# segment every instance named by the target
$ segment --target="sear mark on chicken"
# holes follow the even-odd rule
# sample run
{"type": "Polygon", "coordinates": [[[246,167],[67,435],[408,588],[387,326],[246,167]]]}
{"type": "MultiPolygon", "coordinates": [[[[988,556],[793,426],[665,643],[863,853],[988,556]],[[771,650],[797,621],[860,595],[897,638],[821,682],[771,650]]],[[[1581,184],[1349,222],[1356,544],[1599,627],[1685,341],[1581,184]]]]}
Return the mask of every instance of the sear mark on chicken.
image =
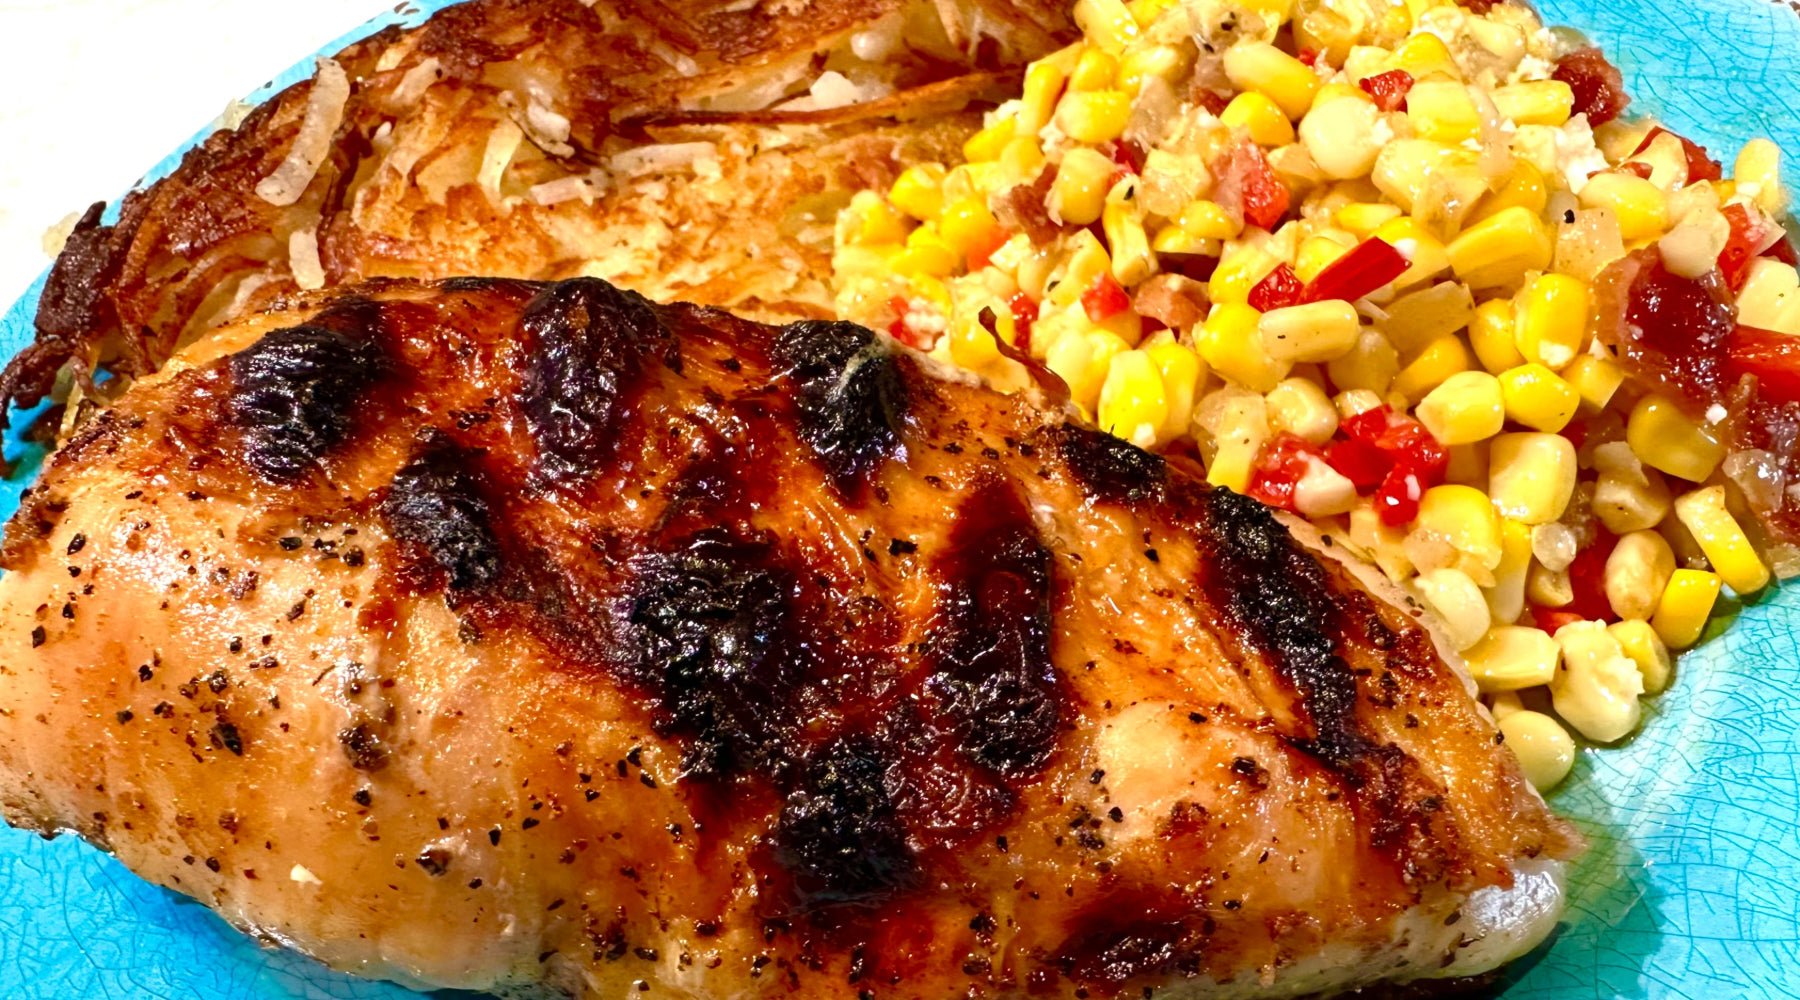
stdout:
{"type": "Polygon", "coordinates": [[[973,761],[1006,777],[1024,777],[1044,765],[1054,747],[1059,719],[1058,679],[1049,652],[1053,623],[1052,554],[1039,538],[1023,499],[1012,483],[990,478],[959,509],[942,571],[939,620],[934,629],[936,673],[927,684],[954,721],[958,747],[973,761]]]}
{"type": "Polygon", "coordinates": [[[906,387],[888,345],[868,329],[845,321],[805,321],[793,323],[781,329],[774,343],[774,354],[795,384],[802,436],[816,453],[842,495],[856,497],[858,486],[881,462],[894,455],[901,445],[900,433],[908,405],[906,387]]]}
{"type": "Polygon", "coordinates": [[[441,570],[451,591],[464,591],[489,584],[499,576],[502,566],[500,549],[492,527],[492,516],[488,502],[482,495],[474,463],[479,456],[457,447],[437,432],[428,432],[415,456],[398,471],[380,508],[395,538],[417,546],[441,570]]]}
{"type": "Polygon", "coordinates": [[[1107,502],[1130,505],[1161,498],[1167,475],[1167,465],[1162,457],[1139,448],[1113,435],[1067,424],[1056,432],[1055,439],[1059,451],[1071,474],[1091,497],[1107,502]]]}
{"type": "Polygon", "coordinates": [[[382,359],[379,349],[359,332],[330,328],[317,321],[311,324],[275,330],[230,359],[233,391],[229,403],[230,420],[242,431],[245,462],[262,477],[277,484],[301,481],[327,451],[340,442],[352,430],[352,407],[378,379],[382,359]]]}
{"type": "Polygon", "coordinates": [[[521,320],[522,350],[528,359],[521,393],[524,413],[537,443],[540,463],[555,476],[571,476],[606,460],[615,445],[615,433],[631,403],[631,389],[647,362],[659,361],[673,372],[681,370],[678,344],[652,304],[641,296],[593,278],[578,278],[547,286],[527,307],[521,320]]]}

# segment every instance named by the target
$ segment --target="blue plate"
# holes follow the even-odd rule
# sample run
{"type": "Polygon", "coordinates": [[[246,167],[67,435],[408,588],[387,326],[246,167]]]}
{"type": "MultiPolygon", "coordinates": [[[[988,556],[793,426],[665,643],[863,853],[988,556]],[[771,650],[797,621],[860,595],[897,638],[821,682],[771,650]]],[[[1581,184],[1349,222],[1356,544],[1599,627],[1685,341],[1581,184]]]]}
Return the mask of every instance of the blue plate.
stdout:
{"type": "MultiPolygon", "coordinates": [[[[1641,733],[1624,748],[1586,751],[1552,803],[1581,826],[1593,845],[1577,867],[1568,915],[1551,945],[1511,969],[1501,994],[1510,1000],[1654,998],[1785,998],[1800,995],[1800,635],[1800,587],[1791,586],[1739,614],[1731,629],[1682,659],[1674,689],[1651,702],[1641,733]]],[[[30,1000],[321,998],[403,1000],[419,994],[336,974],[294,954],[260,948],[197,904],[139,881],[116,862],[70,837],[50,843],[0,826],[0,996],[30,1000]]],[[[1800,20],[1787,4],[1762,0],[1538,0],[1548,21],[1579,26],[1623,67],[1636,106],[1717,151],[1734,151],[1755,135],[1772,136],[1786,151],[1800,150],[1800,20]]],[[[41,281],[0,320],[0,357],[27,344],[41,281]]],[[[403,14],[387,14],[329,47],[327,53],[385,24],[416,20],[449,0],[422,0],[403,14]]],[[[11,512],[39,457],[28,453],[17,477],[0,485],[0,515],[11,512]]],[[[260,98],[307,75],[311,62],[278,77],[260,98]]],[[[152,180],[174,169],[174,155],[149,173],[152,180]]],[[[7,441],[9,457],[23,451],[16,439],[7,441]]]]}

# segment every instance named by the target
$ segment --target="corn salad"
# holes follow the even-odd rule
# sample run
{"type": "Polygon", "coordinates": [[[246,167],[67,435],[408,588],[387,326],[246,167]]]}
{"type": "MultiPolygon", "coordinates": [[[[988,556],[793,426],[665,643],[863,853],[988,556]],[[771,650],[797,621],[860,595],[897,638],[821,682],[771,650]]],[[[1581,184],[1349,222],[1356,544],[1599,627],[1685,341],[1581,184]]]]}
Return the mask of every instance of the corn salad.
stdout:
{"type": "Polygon", "coordinates": [[[1621,118],[1616,73],[1569,33],[1544,28],[1526,7],[1499,3],[1481,14],[1438,0],[1079,0],[1073,8],[1083,39],[1030,65],[1019,96],[992,111],[958,163],[913,165],[885,192],[860,192],[836,222],[835,285],[839,312],[1011,388],[1028,383],[1023,355],[1061,376],[1079,409],[1103,429],[1143,447],[1197,453],[1211,482],[1298,513],[1373,562],[1437,615],[1538,788],[1554,787],[1575,759],[1572,733],[1601,744],[1627,737],[1640,721],[1642,699],[1670,683],[1671,652],[1696,643],[1724,589],[1748,595],[1770,582],[1771,555],[1721,468],[1728,458],[1718,412],[1699,418],[1668,395],[1643,389],[1596,334],[1599,275],[1630,252],[1648,250],[1684,279],[1727,270],[1741,321],[1780,337],[1800,334],[1800,275],[1779,257],[1784,200],[1775,146],[1759,139],[1739,153],[1731,179],[1696,146],[1648,121],[1621,118]]]}

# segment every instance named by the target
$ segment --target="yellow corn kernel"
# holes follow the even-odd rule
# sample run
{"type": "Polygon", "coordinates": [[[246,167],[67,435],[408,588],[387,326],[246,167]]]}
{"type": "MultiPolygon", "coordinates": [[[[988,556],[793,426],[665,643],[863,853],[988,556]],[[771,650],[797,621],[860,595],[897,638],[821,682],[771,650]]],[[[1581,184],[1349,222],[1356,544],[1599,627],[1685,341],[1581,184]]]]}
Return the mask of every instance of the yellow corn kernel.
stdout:
{"type": "Polygon", "coordinates": [[[1791,335],[1800,335],[1800,275],[1793,266],[1768,258],[1757,258],[1751,264],[1737,299],[1739,322],[1745,325],[1791,335]]]}
{"type": "Polygon", "coordinates": [[[1046,365],[1067,383],[1073,400],[1089,413],[1093,413],[1114,357],[1130,349],[1125,341],[1109,331],[1091,329],[1059,338],[1051,347],[1045,360],[1046,365]]]}
{"type": "Polygon", "coordinates": [[[1243,220],[1239,217],[1234,217],[1213,201],[1201,199],[1191,202],[1183,208],[1179,221],[1182,229],[1199,237],[1222,240],[1235,239],[1243,230],[1243,220]]]}
{"type": "Polygon", "coordinates": [[[1541,125],[1559,127],[1567,122],[1573,111],[1574,96],[1569,84],[1556,80],[1524,82],[1495,88],[1491,94],[1496,110],[1517,125],[1541,125]]]}
{"type": "Polygon", "coordinates": [[[1725,487],[1717,485],[1693,491],[1675,500],[1674,509],[1677,517],[1699,544],[1712,568],[1732,590],[1741,595],[1754,593],[1768,583],[1770,574],[1734,516],[1725,508],[1725,487]]]}
{"type": "Polygon", "coordinates": [[[1157,262],[1151,251],[1140,214],[1130,205],[1122,202],[1109,200],[1103,211],[1102,221],[1103,229],[1112,252],[1112,275],[1123,286],[1130,287],[1142,281],[1157,270],[1157,262]]]}
{"type": "Polygon", "coordinates": [[[1424,226],[1411,216],[1402,216],[1379,226],[1374,235],[1393,246],[1409,263],[1409,268],[1393,281],[1394,288],[1402,289],[1434,277],[1449,268],[1449,262],[1445,245],[1424,226]]]}
{"type": "Polygon", "coordinates": [[[1517,345],[1520,352],[1528,361],[1539,363],[1552,369],[1559,369],[1570,363],[1584,346],[1587,335],[1590,299],[1588,287],[1584,282],[1566,275],[1552,273],[1541,275],[1529,283],[1523,291],[1517,311],[1517,345]]]}
{"type": "Polygon", "coordinates": [[[1602,172],[1591,177],[1578,196],[1581,204],[1590,209],[1608,209],[1619,224],[1621,237],[1628,242],[1660,237],[1668,229],[1667,194],[1650,180],[1623,172],[1602,172]]]}
{"type": "Polygon", "coordinates": [[[1406,113],[1418,133],[1427,139],[1454,144],[1479,136],[1483,119],[1466,87],[1455,79],[1420,80],[1407,92],[1406,113]]]}
{"type": "Polygon", "coordinates": [[[1238,0],[1236,5],[1255,13],[1263,20],[1266,32],[1272,33],[1288,20],[1292,15],[1295,0],[1238,0]]]}
{"type": "Polygon", "coordinates": [[[1068,91],[1058,104],[1055,119],[1059,128],[1071,138],[1079,142],[1095,145],[1111,141],[1122,135],[1129,121],[1131,99],[1121,91],[1108,89],[1091,91],[1068,91]]]}
{"type": "Polygon", "coordinates": [[[1133,46],[1120,58],[1115,85],[1123,91],[1135,97],[1148,79],[1179,80],[1192,68],[1191,57],[1182,49],[1169,45],[1133,46]]]}
{"type": "Polygon", "coordinates": [[[1375,329],[1365,329],[1359,335],[1356,343],[1345,355],[1327,364],[1327,372],[1333,384],[1343,391],[1364,391],[1376,395],[1378,405],[1380,396],[1387,393],[1399,368],[1397,352],[1386,337],[1375,329]]]}
{"type": "Polygon", "coordinates": [[[1297,277],[1303,282],[1309,282],[1333,263],[1349,252],[1349,248],[1336,240],[1326,236],[1313,236],[1302,243],[1297,252],[1294,267],[1297,277]]]}
{"type": "Polygon", "coordinates": [[[1667,541],[1655,531],[1639,530],[1621,537],[1608,557],[1604,569],[1603,584],[1610,608],[1622,619],[1647,619],[1652,615],[1670,576],[1676,567],[1674,554],[1667,541]]]}
{"type": "Polygon", "coordinates": [[[1454,335],[1447,335],[1436,339],[1427,344],[1414,359],[1399,371],[1393,382],[1392,391],[1403,395],[1410,405],[1414,405],[1456,373],[1467,371],[1471,368],[1472,360],[1461,338],[1454,335]]]}
{"type": "Polygon", "coordinates": [[[1138,21],[1121,0],[1076,0],[1073,11],[1073,18],[1087,39],[1108,53],[1120,53],[1139,33],[1138,21]]]}
{"type": "Polygon", "coordinates": [[[1068,86],[1071,91],[1091,91],[1110,87],[1115,81],[1120,61],[1112,55],[1095,46],[1085,46],[1069,77],[1068,86]]]}
{"type": "Polygon", "coordinates": [[[1198,408],[1196,421],[1207,433],[1211,442],[1211,453],[1206,456],[1207,482],[1242,492],[1246,487],[1259,450],[1268,437],[1264,400],[1260,395],[1229,387],[1211,392],[1198,408]]]}
{"type": "Polygon", "coordinates": [[[1650,395],[1640,400],[1632,410],[1627,423],[1627,440],[1634,454],[1646,464],[1662,472],[1695,482],[1702,482],[1710,476],[1724,456],[1724,447],[1712,430],[1691,419],[1675,404],[1662,396],[1650,395]]]}
{"type": "Polygon", "coordinates": [[[1435,202],[1443,214],[1443,221],[1460,225],[1461,221],[1488,190],[1488,182],[1478,169],[1476,155],[1467,149],[1423,139],[1410,138],[1391,141],[1381,147],[1370,172],[1370,180],[1386,196],[1408,212],[1435,202]]]}
{"type": "Polygon", "coordinates": [[[1369,173],[1377,161],[1382,148],[1376,132],[1381,113],[1361,94],[1356,96],[1317,101],[1301,121],[1297,135],[1304,148],[1324,176],[1335,179],[1357,178],[1369,173]]]}
{"type": "Polygon", "coordinates": [[[1303,378],[1289,378],[1281,381],[1266,396],[1269,423],[1273,431],[1291,433],[1315,445],[1322,445],[1333,436],[1340,424],[1337,411],[1316,380],[1303,378]]]}
{"type": "Polygon", "coordinates": [[[1593,452],[1593,462],[1598,474],[1592,505],[1595,514],[1608,530],[1619,536],[1655,527],[1669,512],[1671,505],[1670,493],[1660,473],[1646,468],[1627,442],[1615,441],[1598,445],[1593,452]]]}
{"type": "Polygon", "coordinates": [[[1260,247],[1247,244],[1227,254],[1221,259],[1208,283],[1208,298],[1215,303],[1246,303],[1252,288],[1281,263],[1277,257],[1260,247]]]}
{"type": "Polygon", "coordinates": [[[1217,304],[1203,326],[1198,342],[1200,352],[1210,369],[1240,386],[1258,393],[1268,393],[1287,375],[1292,362],[1277,360],[1267,353],[1259,326],[1260,312],[1242,302],[1222,302],[1217,304]]]}
{"type": "Polygon", "coordinates": [[[1766,138],[1756,138],[1745,144],[1735,161],[1733,178],[1740,192],[1750,193],[1757,207],[1771,215],[1779,214],[1786,205],[1786,197],[1780,176],[1780,148],[1766,138]]]}
{"type": "Polygon", "coordinates": [[[1490,612],[1479,588],[1467,574],[1452,568],[1437,568],[1422,573],[1412,581],[1412,587],[1424,603],[1436,612],[1447,639],[1455,649],[1465,650],[1476,644],[1488,631],[1491,624],[1490,612]]]}
{"type": "Polygon", "coordinates": [[[889,192],[888,199],[896,208],[922,222],[935,220],[941,212],[943,204],[943,188],[946,172],[942,164],[924,163],[908,167],[896,179],[889,192]]]}
{"type": "Polygon", "coordinates": [[[1498,725],[1501,735],[1519,762],[1521,771],[1535,790],[1541,794],[1547,794],[1565,780],[1572,769],[1576,753],[1572,738],[1554,718],[1536,711],[1520,710],[1499,718],[1498,725]]]}
{"type": "Polygon", "coordinates": [[[1031,64],[1026,72],[1022,87],[1017,129],[1019,135],[1034,135],[1050,122],[1067,81],[1067,72],[1052,59],[1047,57],[1031,64]]]}
{"type": "Polygon", "coordinates": [[[1642,676],[1645,694],[1654,695],[1666,690],[1673,674],[1674,663],[1667,647],[1647,620],[1629,619],[1608,625],[1608,631],[1620,645],[1625,655],[1633,661],[1642,676]]]}
{"type": "Polygon", "coordinates": [[[960,254],[946,242],[933,226],[925,225],[913,230],[906,239],[905,247],[894,259],[891,266],[895,272],[903,276],[922,275],[940,278],[950,275],[960,263],[960,254]]]}
{"type": "Polygon", "coordinates": [[[1046,295],[1046,299],[1056,308],[1068,308],[1078,303],[1083,293],[1090,289],[1103,273],[1109,272],[1111,267],[1110,257],[1102,244],[1090,231],[1079,231],[1070,241],[1069,253],[1063,265],[1061,277],[1046,295]]]}
{"type": "Polygon", "coordinates": [[[1579,404],[1579,398],[1572,386],[1543,364],[1527,363],[1504,372],[1499,377],[1507,419],[1539,431],[1558,432],[1572,419],[1579,404]]]}
{"type": "Polygon", "coordinates": [[[1390,61],[1390,68],[1404,70],[1421,82],[1434,74],[1454,79],[1461,79],[1460,70],[1451,52],[1442,40],[1433,34],[1421,32],[1411,36],[1395,50],[1390,61]]]}
{"type": "Polygon", "coordinates": [[[1126,350],[1113,357],[1098,397],[1097,419],[1102,430],[1145,448],[1155,446],[1167,418],[1169,407],[1165,384],[1150,356],[1143,350],[1126,350]]]}
{"type": "Polygon", "coordinates": [[[1326,300],[1273,310],[1260,316],[1259,326],[1265,351],[1271,358],[1291,362],[1328,362],[1344,355],[1356,342],[1360,329],[1360,320],[1353,306],[1341,300],[1326,300]]]}
{"type": "Polygon", "coordinates": [[[1297,138],[1294,129],[1286,114],[1267,96],[1257,91],[1246,91],[1233,98],[1220,115],[1221,122],[1230,127],[1244,129],[1256,144],[1270,147],[1290,144],[1297,138]]]}
{"type": "Polygon", "coordinates": [[[1504,433],[1494,438],[1490,455],[1490,495],[1499,514],[1527,525],[1543,524],[1560,519],[1573,493],[1576,476],[1576,458],[1574,446],[1568,439],[1555,434],[1533,432],[1504,433]]]}
{"type": "Polygon", "coordinates": [[[1035,180],[1044,168],[1046,160],[1040,143],[1035,135],[1021,135],[1014,138],[1006,144],[999,157],[1001,173],[1008,185],[1028,184],[1035,180]]]}
{"type": "Polygon", "coordinates": [[[1524,610],[1524,598],[1528,572],[1532,559],[1532,529],[1523,523],[1509,519],[1502,519],[1500,532],[1502,556],[1494,571],[1495,583],[1486,589],[1485,594],[1495,621],[1508,622],[1517,620],[1524,610]]]}
{"type": "Polygon", "coordinates": [[[1487,301],[1477,307],[1469,327],[1469,338],[1472,347],[1483,368],[1496,375],[1526,362],[1517,348],[1515,310],[1512,300],[1503,298],[1487,301]]]}
{"type": "Polygon", "coordinates": [[[1436,438],[1445,445],[1460,445],[1482,440],[1499,433],[1505,421],[1502,387],[1499,380],[1486,372],[1462,371],[1450,376],[1424,396],[1416,407],[1415,415],[1436,438]]]}
{"type": "Polygon", "coordinates": [[[1500,211],[1465,230],[1447,246],[1447,254],[1454,273],[1473,288],[1499,287],[1519,281],[1530,271],[1542,271],[1550,265],[1554,248],[1553,239],[1539,216],[1520,206],[1500,211]]]}
{"type": "MultiPolygon", "coordinates": [[[[952,359],[959,365],[974,371],[979,371],[997,362],[1001,356],[993,337],[979,321],[979,310],[959,310],[950,325],[948,342],[952,359]]],[[[1013,320],[1009,313],[995,309],[996,325],[1004,321],[1010,326],[1013,320]]]]}
{"type": "Polygon", "coordinates": [[[1558,715],[1589,739],[1610,743],[1629,734],[1642,718],[1639,697],[1643,691],[1643,681],[1634,662],[1628,658],[1602,622],[1582,621],[1563,626],[1554,636],[1562,651],[1562,665],[1549,685],[1553,703],[1558,715]]]}
{"type": "Polygon", "coordinates": [[[1398,206],[1382,202],[1351,202],[1338,209],[1333,217],[1336,224],[1361,238],[1372,236],[1379,227],[1394,220],[1403,214],[1398,206]]]}
{"type": "Polygon", "coordinates": [[[1067,150],[1053,180],[1046,201],[1046,208],[1051,217],[1067,224],[1085,226],[1100,219],[1115,166],[1109,158],[1096,150],[1084,147],[1078,147],[1067,150]]]}
{"type": "Polygon", "coordinates": [[[945,242],[961,256],[966,258],[975,252],[993,249],[1001,233],[1000,227],[983,200],[972,197],[965,197],[945,207],[937,223],[938,229],[945,242]]]}
{"type": "Polygon", "coordinates": [[[1324,82],[1315,93],[1312,108],[1316,109],[1335,100],[1352,99],[1373,106],[1372,97],[1366,92],[1352,84],[1341,82],[1324,82]]]}
{"type": "Polygon", "coordinates": [[[1498,187],[1482,200],[1471,216],[1472,220],[1479,221],[1512,207],[1521,207],[1540,217],[1545,210],[1548,199],[1548,188],[1544,174],[1532,163],[1521,157],[1515,157],[1512,165],[1498,187]]]}
{"type": "Polygon", "coordinates": [[[912,223],[880,195],[871,191],[861,191],[852,197],[851,202],[838,217],[839,239],[844,244],[859,246],[871,246],[902,243],[907,235],[912,223]]]}
{"type": "Polygon", "coordinates": [[[1225,73],[1233,85],[1242,91],[1256,91],[1270,98],[1290,120],[1299,119],[1311,107],[1320,79],[1312,69],[1293,56],[1266,42],[1245,41],[1234,44],[1225,51],[1223,62],[1225,73]]]}
{"type": "Polygon", "coordinates": [[[1147,345],[1144,349],[1163,380],[1167,412],[1158,436],[1159,443],[1166,443],[1189,434],[1196,393],[1207,372],[1198,354],[1188,346],[1172,340],[1147,345]]]}
{"type": "Polygon", "coordinates": [[[1659,602],[1651,626],[1670,649],[1686,649],[1698,641],[1722,587],[1722,579],[1712,572],[1679,567],[1672,573],[1659,602]]]}
{"type": "Polygon", "coordinates": [[[979,163],[997,161],[1006,147],[1016,134],[1017,118],[1005,117],[980,130],[964,142],[963,151],[965,160],[970,163],[979,163]]]}
{"type": "Polygon", "coordinates": [[[1447,543],[1452,549],[1466,557],[1463,565],[1478,568],[1470,576],[1484,576],[1491,573],[1500,565],[1503,555],[1501,521],[1486,493],[1466,485],[1442,484],[1427,490],[1421,499],[1413,529],[1447,543]]]}
{"type": "Polygon", "coordinates": [[[1150,243],[1155,253],[1218,257],[1223,247],[1219,239],[1197,236],[1178,224],[1161,227],[1150,243]]]}
{"type": "Polygon", "coordinates": [[[1561,371],[1561,376],[1577,393],[1584,405],[1596,411],[1604,408],[1624,382],[1624,373],[1616,364],[1606,358],[1590,354],[1582,354],[1561,371]]]}
{"type": "MultiPolygon", "coordinates": [[[[1296,47],[1320,52],[1328,57],[1334,66],[1342,64],[1358,43],[1362,26],[1362,17],[1354,24],[1343,14],[1329,6],[1317,3],[1304,5],[1296,14],[1293,30],[1296,47]]],[[[1381,72],[1387,67],[1382,64],[1371,72],[1381,72]]],[[[1385,58],[1386,52],[1380,54],[1385,58]]]]}
{"type": "Polygon", "coordinates": [[[1480,691],[1485,694],[1515,691],[1547,684],[1552,680],[1561,655],[1560,647],[1552,637],[1540,629],[1526,626],[1496,625],[1480,641],[1464,652],[1465,661],[1480,691]]]}
{"type": "Polygon", "coordinates": [[[1179,0],[1127,0],[1126,5],[1135,20],[1140,27],[1147,27],[1167,10],[1176,4],[1179,0]]]}

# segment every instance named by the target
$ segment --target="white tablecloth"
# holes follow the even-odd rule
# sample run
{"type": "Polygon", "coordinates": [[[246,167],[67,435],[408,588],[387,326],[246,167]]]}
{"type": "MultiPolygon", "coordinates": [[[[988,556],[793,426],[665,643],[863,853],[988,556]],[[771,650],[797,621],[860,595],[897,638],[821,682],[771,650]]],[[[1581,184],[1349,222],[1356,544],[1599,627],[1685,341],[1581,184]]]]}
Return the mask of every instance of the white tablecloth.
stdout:
{"type": "Polygon", "coordinates": [[[42,249],[43,232],[94,201],[115,199],[152,165],[223,111],[228,103],[383,9],[383,0],[0,0],[0,306],[10,303],[49,262],[42,249]]]}

